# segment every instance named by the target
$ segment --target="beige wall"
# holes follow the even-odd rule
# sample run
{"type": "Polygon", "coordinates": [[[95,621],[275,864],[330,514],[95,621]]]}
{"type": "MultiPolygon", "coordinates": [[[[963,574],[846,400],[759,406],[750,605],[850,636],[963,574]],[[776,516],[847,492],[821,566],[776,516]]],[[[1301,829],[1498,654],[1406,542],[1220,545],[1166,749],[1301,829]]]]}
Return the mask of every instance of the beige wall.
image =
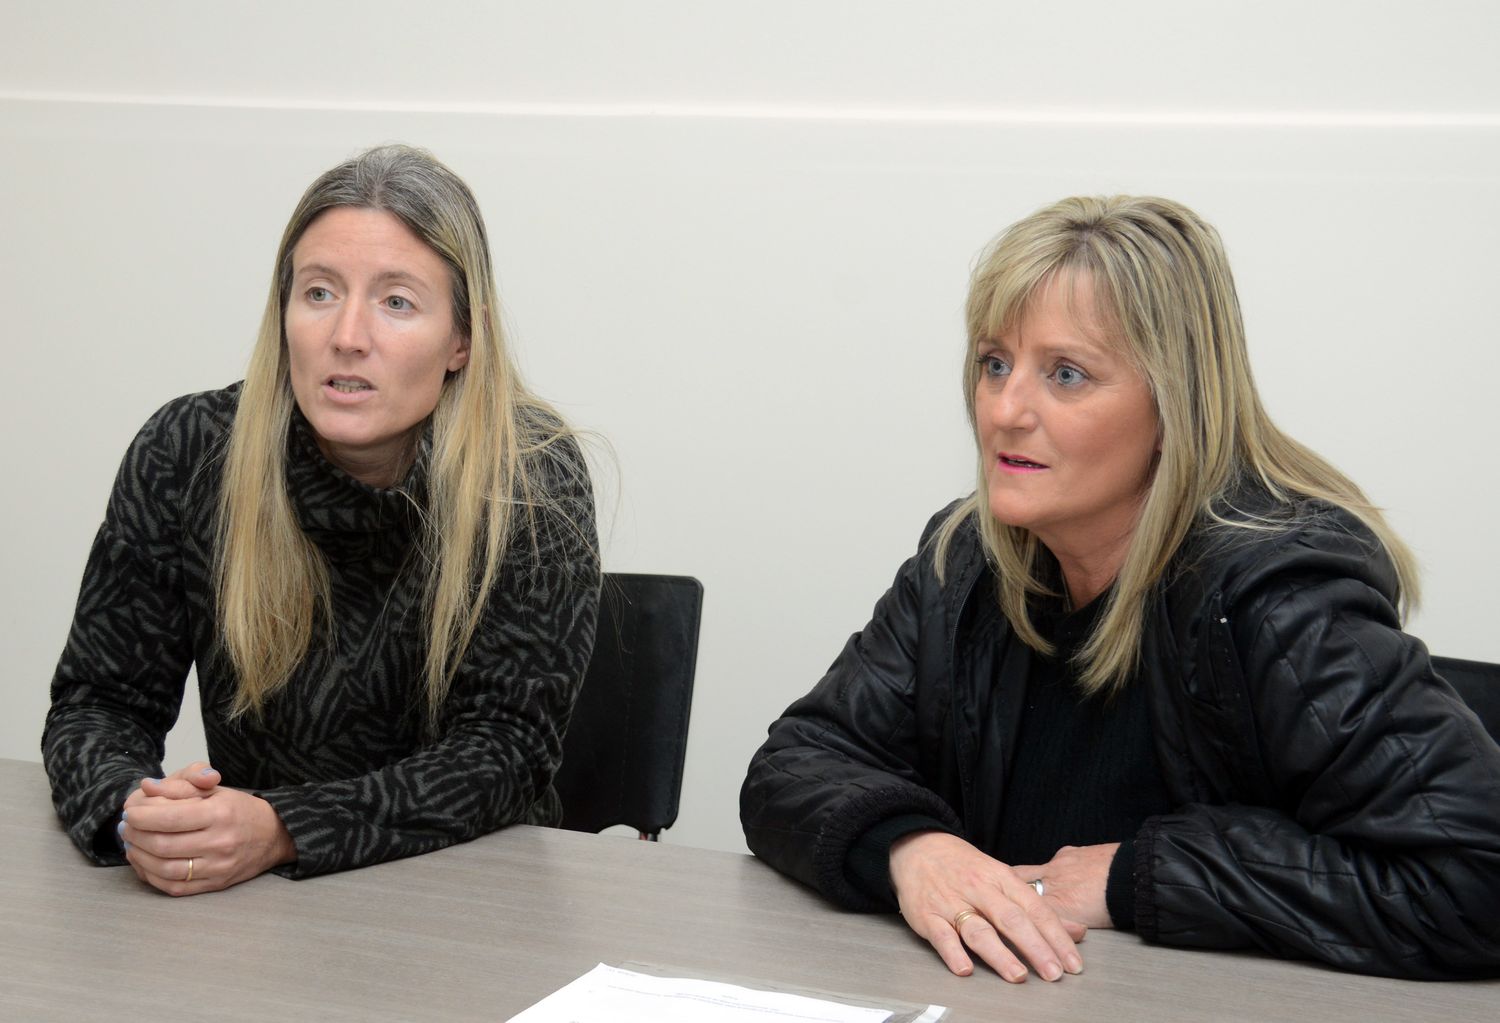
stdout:
{"type": "MultiPolygon", "coordinates": [[[[79,575],[119,457],[143,418],[170,397],[237,379],[254,332],[278,234],[300,191],[319,171],[372,142],[402,140],[429,146],[471,182],[489,219],[509,321],[532,383],[613,444],[618,469],[601,482],[609,569],[694,573],[708,589],[679,842],[742,849],[735,802],[744,764],[776,712],[815,681],[910,551],[928,514],[970,487],[971,463],[959,398],[960,310],[970,259],[995,231],[1050,199],[1074,192],[1152,191],[1187,201],[1220,227],[1237,269],[1260,382],[1274,415],[1364,483],[1422,555],[1429,598],[1412,628],[1441,653],[1500,661],[1491,607],[1500,558],[1490,524],[1499,501],[1494,239],[1500,234],[1500,81],[1491,52],[1500,24],[1491,4],[1077,2],[1070,5],[814,3],[499,3],[477,14],[470,3],[25,5],[6,0],[0,56],[0,254],[7,377],[0,612],[8,664],[0,685],[0,756],[36,759],[48,680],[65,635],[79,575]]],[[[202,751],[193,703],[169,743],[174,764],[202,751]]]]}

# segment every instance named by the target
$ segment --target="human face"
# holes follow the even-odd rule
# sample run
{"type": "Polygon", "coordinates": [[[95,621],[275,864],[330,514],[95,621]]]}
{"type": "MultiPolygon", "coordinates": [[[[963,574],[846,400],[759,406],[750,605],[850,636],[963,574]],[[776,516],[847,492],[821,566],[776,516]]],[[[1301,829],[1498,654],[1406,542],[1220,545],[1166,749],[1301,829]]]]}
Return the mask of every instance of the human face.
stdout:
{"type": "Polygon", "coordinates": [[[450,272],[443,259],[391,213],[368,208],[336,207],[318,215],[298,240],[292,255],[292,284],[284,316],[293,394],[328,460],[355,478],[375,486],[393,486],[405,466],[414,433],[435,408],[447,373],[466,365],[469,345],[453,319],[450,272]]]}
{"type": "Polygon", "coordinates": [[[1068,577],[1070,565],[1085,564],[1087,575],[1109,582],[1121,564],[1159,452],[1159,419],[1146,381],[1109,340],[1109,333],[1098,321],[1091,282],[1083,274],[1042,284],[1013,329],[978,346],[979,376],[975,396],[975,417],[991,512],[1001,522],[1029,530],[1059,558],[1068,577]]]}

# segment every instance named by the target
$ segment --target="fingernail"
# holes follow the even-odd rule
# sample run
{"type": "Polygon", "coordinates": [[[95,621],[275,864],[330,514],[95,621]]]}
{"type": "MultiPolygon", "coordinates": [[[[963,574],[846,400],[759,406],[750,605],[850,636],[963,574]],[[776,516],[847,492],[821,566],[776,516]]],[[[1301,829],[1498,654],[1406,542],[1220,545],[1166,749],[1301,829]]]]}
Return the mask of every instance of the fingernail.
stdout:
{"type": "Polygon", "coordinates": [[[119,822],[117,822],[117,835],[122,834],[125,826],[126,826],[125,822],[123,819],[119,822]]]}
{"type": "Polygon", "coordinates": [[[200,771],[200,775],[206,775],[215,772],[215,769],[211,767],[206,767],[200,771]]]}
{"type": "Polygon", "coordinates": [[[122,840],[122,845],[124,852],[128,854],[131,849],[131,844],[122,840]]]}
{"type": "Polygon", "coordinates": [[[128,810],[122,810],[121,819],[122,823],[128,819],[128,810]]]}
{"type": "Polygon", "coordinates": [[[1083,964],[1081,958],[1075,955],[1069,955],[1066,960],[1068,972],[1075,975],[1083,973],[1083,964]]]}
{"type": "Polygon", "coordinates": [[[165,780],[162,778],[153,777],[148,779],[146,779],[160,785],[165,780]]]}
{"type": "Polygon", "coordinates": [[[1006,979],[1013,983],[1021,983],[1025,981],[1027,977],[1027,970],[1023,967],[1017,967],[1006,974],[1006,979]]]}
{"type": "Polygon", "coordinates": [[[1061,976],[1063,971],[1059,965],[1055,963],[1045,963],[1039,971],[1044,980],[1051,982],[1058,980],[1061,976]]]}

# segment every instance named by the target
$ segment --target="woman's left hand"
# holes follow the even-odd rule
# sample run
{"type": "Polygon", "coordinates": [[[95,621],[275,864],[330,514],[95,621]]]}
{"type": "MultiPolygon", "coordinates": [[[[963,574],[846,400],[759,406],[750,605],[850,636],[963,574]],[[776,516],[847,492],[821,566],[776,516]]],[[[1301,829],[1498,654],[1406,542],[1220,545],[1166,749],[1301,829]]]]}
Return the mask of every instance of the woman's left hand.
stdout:
{"type": "Polygon", "coordinates": [[[1091,928],[1111,928],[1113,924],[1108,912],[1105,895],[1110,867],[1120,843],[1108,843],[1081,847],[1065,846],[1058,850],[1048,863],[1036,865],[1016,865],[1013,869],[1026,880],[1039,879],[1043,882],[1043,898],[1052,902],[1059,916],[1080,922],[1091,928]]]}
{"type": "Polygon", "coordinates": [[[119,837],[127,844],[126,858],[141,879],[169,895],[180,896],[220,890],[249,879],[277,865],[296,859],[295,845],[273,808],[265,800],[240,790],[219,786],[201,789],[201,778],[188,785],[187,779],[170,776],[164,780],[147,779],[127,799],[119,837]]]}

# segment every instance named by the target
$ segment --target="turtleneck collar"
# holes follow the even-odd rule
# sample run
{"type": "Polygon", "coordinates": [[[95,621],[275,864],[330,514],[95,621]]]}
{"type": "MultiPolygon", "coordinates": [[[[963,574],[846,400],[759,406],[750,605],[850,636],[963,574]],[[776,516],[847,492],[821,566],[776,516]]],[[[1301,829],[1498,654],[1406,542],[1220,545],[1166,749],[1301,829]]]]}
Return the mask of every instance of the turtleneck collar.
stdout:
{"type": "Polygon", "coordinates": [[[374,487],[359,481],[329,462],[319,447],[314,431],[299,409],[294,407],[287,442],[287,484],[291,500],[302,529],[323,545],[329,534],[338,535],[398,532],[412,535],[419,527],[427,496],[427,477],[432,441],[430,421],[422,427],[413,464],[401,481],[389,488],[374,487]]]}

